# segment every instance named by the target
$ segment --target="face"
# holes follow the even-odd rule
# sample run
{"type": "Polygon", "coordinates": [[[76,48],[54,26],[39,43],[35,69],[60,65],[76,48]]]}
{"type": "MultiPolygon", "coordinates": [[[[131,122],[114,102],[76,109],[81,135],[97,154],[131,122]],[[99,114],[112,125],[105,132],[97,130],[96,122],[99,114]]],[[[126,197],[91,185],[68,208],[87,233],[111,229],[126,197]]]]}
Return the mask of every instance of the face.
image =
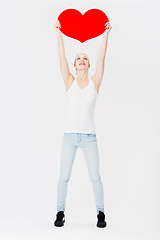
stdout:
{"type": "Polygon", "coordinates": [[[75,63],[75,69],[78,70],[83,69],[87,69],[88,70],[90,66],[89,60],[87,56],[88,55],[82,54],[80,54],[76,56],[75,63]]]}

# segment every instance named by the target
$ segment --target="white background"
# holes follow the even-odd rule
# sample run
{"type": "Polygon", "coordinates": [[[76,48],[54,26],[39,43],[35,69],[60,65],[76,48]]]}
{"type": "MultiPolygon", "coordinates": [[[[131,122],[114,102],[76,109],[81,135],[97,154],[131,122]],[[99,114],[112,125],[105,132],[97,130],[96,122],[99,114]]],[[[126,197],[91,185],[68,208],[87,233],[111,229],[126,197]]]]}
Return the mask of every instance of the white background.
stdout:
{"type": "MultiPolygon", "coordinates": [[[[51,1],[47,0],[30,0],[8,1],[0,1],[0,107],[0,134],[1,138],[0,163],[0,239],[63,239],[67,240],[76,239],[111,239],[157,240],[160,236],[158,226],[160,222],[159,196],[159,160],[160,130],[159,126],[160,118],[160,99],[159,95],[160,79],[159,63],[160,59],[160,34],[159,30],[160,16],[160,1],[152,0],[143,1],[89,0],[76,1],[60,0],[51,1]],[[66,101],[65,86],[61,75],[58,51],[58,37],[54,27],[55,22],[61,12],[69,8],[75,8],[83,14],[88,10],[94,8],[102,9],[109,18],[112,28],[109,34],[104,75],[95,109],[95,122],[100,160],[100,172],[103,183],[106,219],[108,226],[102,230],[96,227],[97,217],[92,185],[88,175],[86,163],[81,148],[77,151],[68,188],[66,207],[66,222],[64,228],[57,228],[52,225],[56,215],[57,184],[59,176],[60,148],[66,116],[66,101]]],[[[89,77],[95,73],[97,57],[99,53],[103,35],[83,43],[63,35],[66,56],[69,64],[70,71],[75,77],[76,73],[73,65],[76,54],[84,51],[90,59],[89,77]]]]}

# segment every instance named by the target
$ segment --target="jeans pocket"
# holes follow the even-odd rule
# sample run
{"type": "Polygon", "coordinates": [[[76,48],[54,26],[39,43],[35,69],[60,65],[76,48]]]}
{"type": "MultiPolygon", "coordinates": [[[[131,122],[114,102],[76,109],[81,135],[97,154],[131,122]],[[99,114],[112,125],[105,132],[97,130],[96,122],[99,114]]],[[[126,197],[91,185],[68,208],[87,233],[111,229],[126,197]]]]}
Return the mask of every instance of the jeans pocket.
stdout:
{"type": "Polygon", "coordinates": [[[96,134],[87,134],[87,136],[91,137],[89,136],[93,137],[94,136],[95,138],[96,134]]]}

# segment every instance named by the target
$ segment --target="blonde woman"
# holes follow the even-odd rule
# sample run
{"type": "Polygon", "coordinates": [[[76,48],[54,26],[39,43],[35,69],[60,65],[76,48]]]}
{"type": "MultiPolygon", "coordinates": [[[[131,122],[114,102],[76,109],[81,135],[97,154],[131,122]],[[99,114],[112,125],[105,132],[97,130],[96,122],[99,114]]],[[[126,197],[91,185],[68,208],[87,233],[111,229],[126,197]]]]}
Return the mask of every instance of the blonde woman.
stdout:
{"type": "Polygon", "coordinates": [[[94,122],[94,108],[103,76],[106,51],[107,47],[108,35],[112,27],[109,22],[105,24],[106,28],[104,33],[99,55],[97,60],[96,73],[90,78],[88,78],[88,70],[90,67],[90,62],[88,56],[84,53],[78,53],[74,60],[74,65],[76,72],[76,78],[70,73],[64,47],[63,38],[60,29],[61,25],[58,19],[54,27],[58,34],[58,44],[60,63],[61,72],[64,82],[69,100],[69,110],[61,146],[61,153],[60,174],[57,189],[57,210],[56,219],[53,224],[57,227],[60,227],[64,225],[65,219],[65,205],[67,193],[67,185],[70,178],[73,164],[77,148],[80,147],[83,151],[86,160],[89,176],[92,183],[95,198],[97,214],[97,227],[106,227],[106,225],[104,210],[103,187],[99,171],[99,157],[97,140],[94,122]]]}

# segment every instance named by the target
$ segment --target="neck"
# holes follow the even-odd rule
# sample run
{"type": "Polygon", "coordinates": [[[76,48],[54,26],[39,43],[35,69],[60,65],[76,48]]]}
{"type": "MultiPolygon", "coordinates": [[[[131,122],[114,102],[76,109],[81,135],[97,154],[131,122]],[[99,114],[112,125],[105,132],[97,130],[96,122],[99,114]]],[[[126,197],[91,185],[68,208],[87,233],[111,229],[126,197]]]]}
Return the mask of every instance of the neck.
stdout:
{"type": "Polygon", "coordinates": [[[78,71],[77,73],[77,77],[76,77],[78,81],[83,82],[87,80],[88,78],[88,72],[86,71],[78,71]]]}

